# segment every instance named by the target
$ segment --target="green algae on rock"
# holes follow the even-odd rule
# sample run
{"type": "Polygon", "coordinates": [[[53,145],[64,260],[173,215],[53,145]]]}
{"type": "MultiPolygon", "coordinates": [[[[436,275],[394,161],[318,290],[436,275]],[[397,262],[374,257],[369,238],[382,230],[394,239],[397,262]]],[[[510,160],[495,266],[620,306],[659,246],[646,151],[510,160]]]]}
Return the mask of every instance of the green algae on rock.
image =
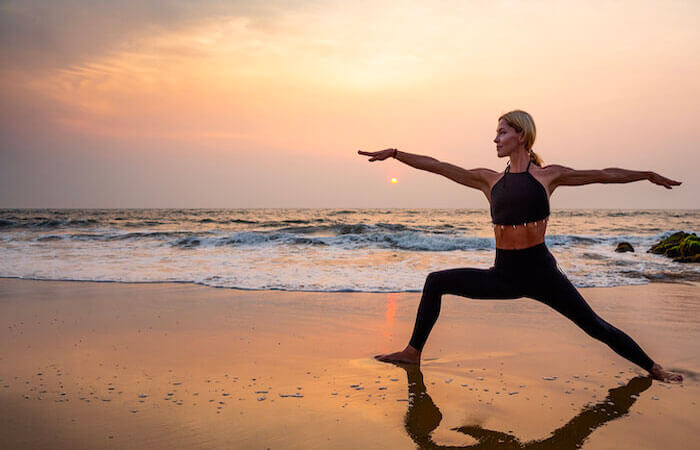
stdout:
{"type": "Polygon", "coordinates": [[[651,247],[648,252],[656,254],[662,254],[673,259],[676,262],[700,262],[700,238],[694,233],[687,233],[680,231],[672,234],[651,247]]]}

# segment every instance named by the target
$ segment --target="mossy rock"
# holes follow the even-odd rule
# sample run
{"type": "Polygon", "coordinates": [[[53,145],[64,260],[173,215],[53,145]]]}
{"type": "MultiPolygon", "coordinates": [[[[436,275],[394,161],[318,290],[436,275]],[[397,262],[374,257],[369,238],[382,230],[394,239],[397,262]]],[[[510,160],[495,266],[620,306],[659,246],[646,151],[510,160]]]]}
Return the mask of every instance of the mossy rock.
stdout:
{"type": "Polygon", "coordinates": [[[647,251],[656,254],[662,254],[668,257],[674,258],[675,262],[698,262],[698,255],[700,255],[700,239],[696,234],[692,233],[676,232],[654,245],[647,251]]]}
{"type": "Polygon", "coordinates": [[[621,252],[619,253],[626,252],[633,252],[635,251],[633,247],[630,243],[626,242],[620,242],[615,249],[615,252],[621,252]]]}
{"type": "Polygon", "coordinates": [[[689,263],[700,263],[700,254],[695,254],[697,255],[683,257],[685,256],[678,257],[673,259],[674,262],[689,263]]]}
{"type": "Polygon", "coordinates": [[[677,246],[670,247],[665,250],[664,253],[665,256],[673,258],[680,256],[681,256],[680,247],[679,245],[675,245],[677,246]]]}
{"type": "MultiPolygon", "coordinates": [[[[657,254],[665,254],[666,250],[672,247],[679,245],[687,236],[691,236],[690,234],[680,231],[674,233],[657,243],[652,246],[648,251],[649,252],[657,254]]],[[[693,233],[692,236],[696,236],[693,233]]]]}
{"type": "Polygon", "coordinates": [[[700,238],[694,235],[690,235],[683,239],[680,245],[680,250],[681,256],[685,257],[694,256],[700,254],[700,238]]]}

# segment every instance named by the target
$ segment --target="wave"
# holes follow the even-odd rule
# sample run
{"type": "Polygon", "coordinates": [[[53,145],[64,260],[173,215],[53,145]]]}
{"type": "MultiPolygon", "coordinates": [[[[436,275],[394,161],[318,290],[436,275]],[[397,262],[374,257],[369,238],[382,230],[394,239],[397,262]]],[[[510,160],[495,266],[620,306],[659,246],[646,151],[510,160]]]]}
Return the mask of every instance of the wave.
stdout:
{"type": "Polygon", "coordinates": [[[30,229],[46,229],[69,228],[92,227],[98,225],[100,222],[94,219],[80,219],[62,220],[53,218],[41,217],[37,217],[29,219],[12,218],[10,219],[0,219],[0,228],[9,229],[9,228],[30,229]]]}
{"type": "Polygon", "coordinates": [[[63,240],[90,241],[124,241],[146,239],[151,239],[166,240],[172,238],[180,238],[184,236],[197,235],[204,235],[213,234],[213,232],[199,231],[201,232],[181,231],[154,231],[152,232],[109,233],[80,233],[42,236],[33,240],[37,242],[47,242],[63,240]]]}
{"type": "Polygon", "coordinates": [[[200,247],[204,248],[228,246],[244,246],[287,245],[291,246],[302,245],[338,247],[346,249],[379,248],[418,251],[486,250],[494,248],[494,240],[489,238],[448,236],[410,231],[395,232],[347,233],[334,236],[300,236],[294,233],[282,232],[265,233],[251,231],[249,232],[239,232],[226,236],[209,237],[191,236],[181,238],[171,243],[171,245],[185,249],[200,247]]]}
{"type": "Polygon", "coordinates": [[[254,221],[242,219],[231,219],[219,220],[208,218],[204,218],[206,219],[201,219],[196,222],[201,223],[206,223],[229,224],[257,224],[259,221],[254,221]]]}
{"type": "MultiPolygon", "coordinates": [[[[348,249],[379,248],[418,251],[431,251],[486,250],[495,248],[494,238],[473,236],[445,225],[410,227],[402,224],[380,223],[374,225],[358,224],[312,225],[285,227],[274,230],[258,230],[227,232],[221,230],[179,231],[142,231],[126,232],[112,231],[101,233],[67,233],[43,235],[30,240],[43,243],[62,240],[75,241],[161,241],[163,245],[186,249],[230,246],[234,247],[277,246],[324,246],[348,249]]],[[[563,234],[546,236],[546,245],[555,248],[591,248],[595,250],[582,256],[591,259],[597,258],[592,255],[606,248],[612,251],[617,243],[624,241],[630,242],[638,251],[645,251],[654,241],[668,233],[655,236],[639,236],[629,235],[619,236],[591,235],[587,236],[563,234]]],[[[5,235],[6,242],[19,242],[28,240],[25,235],[14,236],[5,235]]]]}
{"type": "MultiPolygon", "coordinates": [[[[190,283],[215,288],[225,288],[239,290],[265,290],[307,292],[357,292],[376,293],[399,292],[421,292],[418,288],[406,286],[414,283],[407,283],[405,278],[395,283],[393,278],[368,280],[362,277],[343,277],[334,282],[309,285],[288,273],[281,273],[278,280],[257,280],[238,276],[234,277],[214,275],[200,276],[184,273],[159,279],[149,279],[140,277],[138,273],[127,274],[121,273],[87,275],[83,274],[47,274],[38,276],[34,274],[20,275],[12,275],[0,274],[0,278],[46,281],[88,282],[138,284],[190,283]]],[[[652,282],[700,283],[700,272],[660,270],[619,270],[600,277],[600,273],[580,274],[569,277],[576,287],[608,287],[645,284],[652,282]]],[[[422,272],[415,274],[418,279],[423,280],[426,274],[422,272]]]]}
{"type": "Polygon", "coordinates": [[[605,245],[614,247],[620,242],[630,242],[636,250],[640,246],[649,246],[655,241],[661,238],[666,234],[671,234],[670,231],[655,235],[579,235],[563,234],[559,235],[553,234],[545,236],[547,245],[554,247],[565,247],[574,246],[585,247],[605,245]]]}
{"type": "Polygon", "coordinates": [[[47,276],[43,277],[31,276],[8,276],[0,275],[0,279],[8,279],[38,281],[52,281],[82,283],[104,283],[127,284],[191,284],[215,288],[221,288],[245,291],[270,291],[303,292],[344,293],[416,293],[421,292],[421,289],[417,289],[380,286],[374,287],[336,286],[309,288],[302,285],[291,284],[263,285],[253,287],[215,281],[220,277],[209,277],[204,280],[180,279],[156,280],[133,280],[111,279],[96,279],[72,277],[47,276]]]}

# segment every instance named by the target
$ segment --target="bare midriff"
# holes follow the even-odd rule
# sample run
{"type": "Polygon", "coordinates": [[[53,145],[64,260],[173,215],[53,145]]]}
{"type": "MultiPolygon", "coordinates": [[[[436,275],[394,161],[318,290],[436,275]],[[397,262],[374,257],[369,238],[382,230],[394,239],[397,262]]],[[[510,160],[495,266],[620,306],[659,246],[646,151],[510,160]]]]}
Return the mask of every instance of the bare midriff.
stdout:
{"type": "Polygon", "coordinates": [[[529,222],[524,224],[512,225],[503,225],[493,224],[496,244],[496,248],[503,249],[523,249],[535,246],[544,242],[546,229],[548,218],[535,222],[529,222]]]}

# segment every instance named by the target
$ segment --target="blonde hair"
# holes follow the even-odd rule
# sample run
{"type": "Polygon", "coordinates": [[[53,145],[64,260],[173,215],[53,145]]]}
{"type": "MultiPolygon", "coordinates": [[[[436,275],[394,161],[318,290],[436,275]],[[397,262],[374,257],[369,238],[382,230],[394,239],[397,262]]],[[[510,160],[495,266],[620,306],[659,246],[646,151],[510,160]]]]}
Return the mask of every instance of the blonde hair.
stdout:
{"type": "Polygon", "coordinates": [[[543,161],[532,149],[536,136],[536,129],[534,121],[530,114],[521,110],[514,110],[500,116],[498,120],[503,120],[507,123],[519,133],[523,132],[525,139],[525,149],[529,152],[530,160],[534,162],[537,166],[542,167],[543,161]]]}

